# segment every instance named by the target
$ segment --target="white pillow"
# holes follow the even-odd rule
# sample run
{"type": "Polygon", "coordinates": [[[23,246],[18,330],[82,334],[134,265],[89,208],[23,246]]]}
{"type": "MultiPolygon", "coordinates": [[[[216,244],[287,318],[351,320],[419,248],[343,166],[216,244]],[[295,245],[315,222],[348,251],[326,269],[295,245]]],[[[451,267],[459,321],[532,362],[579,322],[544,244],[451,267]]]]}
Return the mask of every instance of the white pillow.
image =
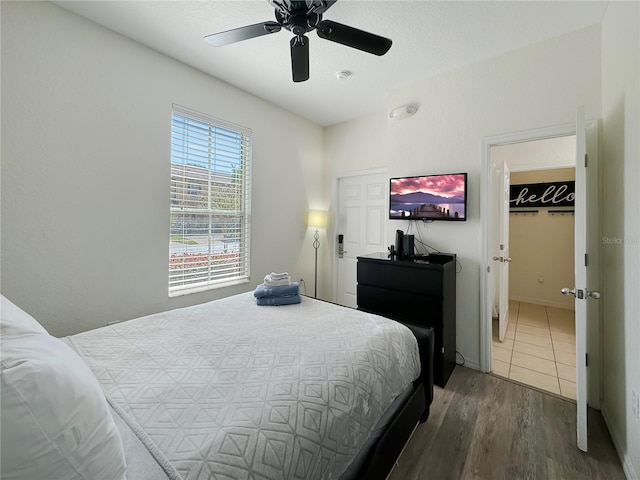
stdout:
{"type": "Polygon", "coordinates": [[[2,302],[1,377],[1,479],[6,480],[124,480],[126,467],[122,443],[102,390],[96,378],[78,354],[60,340],[37,328],[35,320],[3,298],[2,302]]]}
{"type": "Polygon", "coordinates": [[[22,310],[7,299],[2,295],[0,295],[0,332],[3,339],[12,338],[26,334],[41,333],[48,334],[45,328],[41,325],[30,315],[26,312],[22,310]]]}

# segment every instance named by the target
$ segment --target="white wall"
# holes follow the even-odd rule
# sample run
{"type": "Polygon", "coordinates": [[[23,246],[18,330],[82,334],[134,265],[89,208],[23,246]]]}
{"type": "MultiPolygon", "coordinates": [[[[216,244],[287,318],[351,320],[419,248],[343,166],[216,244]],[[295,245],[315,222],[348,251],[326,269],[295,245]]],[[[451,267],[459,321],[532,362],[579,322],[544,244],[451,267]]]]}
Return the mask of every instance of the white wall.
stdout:
{"type": "Polygon", "coordinates": [[[604,367],[603,371],[604,393],[603,411],[613,439],[622,457],[627,479],[640,479],[640,418],[634,417],[631,402],[632,390],[640,394],[640,262],[640,97],[639,93],[640,77],[640,4],[636,2],[610,2],[602,26],[602,60],[603,160],[601,167],[603,174],[602,257],[603,271],[602,294],[604,367]]]}
{"type": "Polygon", "coordinates": [[[2,293],[41,321],[52,334],[64,335],[105,325],[108,321],[122,320],[253,289],[269,271],[290,271],[296,278],[303,276],[313,288],[313,254],[300,254],[311,238],[301,239],[301,232],[306,232],[305,215],[309,205],[318,209],[324,198],[321,176],[323,156],[323,130],[316,125],[125,38],[50,3],[2,2],[2,230],[1,235],[2,293]],[[168,299],[170,117],[173,102],[253,129],[253,167],[251,284],[168,299]]]}
{"type": "MultiPolygon", "coordinates": [[[[388,109],[408,103],[419,103],[419,110],[415,116],[399,121],[386,120],[388,112],[327,128],[325,148],[328,165],[327,184],[341,171],[387,166],[391,177],[395,176],[455,172],[469,172],[469,219],[464,223],[433,222],[420,227],[424,240],[442,251],[457,253],[461,269],[457,279],[457,348],[464,356],[468,366],[479,368],[480,322],[481,232],[480,192],[481,146],[484,137],[569,123],[575,120],[576,105],[585,104],[588,118],[598,118],[601,112],[600,53],[600,27],[592,27],[559,38],[541,43],[439,76],[399,88],[389,94],[388,109]]],[[[393,232],[397,228],[406,229],[406,222],[391,222],[387,232],[393,232]]],[[[389,233],[389,244],[394,242],[389,233]]]]}

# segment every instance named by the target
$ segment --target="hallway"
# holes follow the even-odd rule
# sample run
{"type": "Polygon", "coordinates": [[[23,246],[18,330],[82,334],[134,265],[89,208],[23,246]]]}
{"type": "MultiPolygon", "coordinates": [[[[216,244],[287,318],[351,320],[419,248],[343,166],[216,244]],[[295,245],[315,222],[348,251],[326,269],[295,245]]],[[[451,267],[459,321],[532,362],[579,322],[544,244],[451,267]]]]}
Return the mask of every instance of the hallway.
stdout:
{"type": "Polygon", "coordinates": [[[576,374],[575,361],[575,329],[574,312],[570,310],[526,303],[510,301],[509,312],[509,322],[504,341],[500,342],[497,334],[498,328],[496,318],[493,322],[492,355],[492,373],[525,384],[575,400],[576,396],[575,385],[576,374]]]}

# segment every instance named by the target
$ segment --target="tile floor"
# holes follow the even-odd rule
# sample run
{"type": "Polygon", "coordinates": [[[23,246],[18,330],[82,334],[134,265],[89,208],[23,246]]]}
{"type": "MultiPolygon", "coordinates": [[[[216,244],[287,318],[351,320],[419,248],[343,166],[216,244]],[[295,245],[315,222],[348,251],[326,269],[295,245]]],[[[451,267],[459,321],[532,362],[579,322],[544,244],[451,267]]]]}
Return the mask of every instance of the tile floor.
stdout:
{"type": "Polygon", "coordinates": [[[574,312],[571,310],[511,301],[509,309],[509,322],[503,343],[498,340],[496,319],[493,324],[492,357],[492,373],[572,399],[576,399],[575,386],[575,329],[574,312]]]}

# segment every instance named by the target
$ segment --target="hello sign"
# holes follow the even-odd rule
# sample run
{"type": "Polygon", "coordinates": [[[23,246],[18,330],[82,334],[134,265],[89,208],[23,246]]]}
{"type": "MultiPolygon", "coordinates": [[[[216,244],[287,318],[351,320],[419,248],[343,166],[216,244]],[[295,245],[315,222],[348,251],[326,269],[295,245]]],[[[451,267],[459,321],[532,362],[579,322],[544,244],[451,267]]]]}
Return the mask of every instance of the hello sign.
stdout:
{"type": "Polygon", "coordinates": [[[560,182],[556,182],[529,184],[510,185],[510,208],[527,207],[561,207],[574,206],[575,194],[575,181],[564,181],[560,182]]]}

